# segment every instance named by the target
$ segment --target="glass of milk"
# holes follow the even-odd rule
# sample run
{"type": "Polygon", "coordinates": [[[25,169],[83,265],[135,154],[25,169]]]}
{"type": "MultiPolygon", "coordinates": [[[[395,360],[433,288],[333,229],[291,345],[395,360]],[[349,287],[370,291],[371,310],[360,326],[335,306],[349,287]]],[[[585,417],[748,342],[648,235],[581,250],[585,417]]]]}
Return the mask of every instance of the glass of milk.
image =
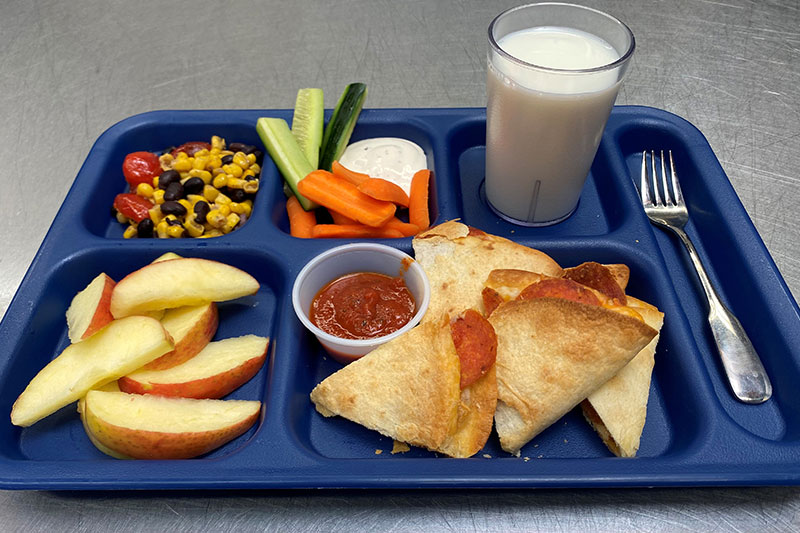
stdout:
{"type": "Polygon", "coordinates": [[[485,193],[490,207],[503,219],[525,226],[544,226],[562,221],[574,212],[635,45],[634,36],[628,27],[614,17],[593,9],[571,4],[544,3],[519,6],[503,12],[493,20],[488,29],[487,121],[485,193]]]}

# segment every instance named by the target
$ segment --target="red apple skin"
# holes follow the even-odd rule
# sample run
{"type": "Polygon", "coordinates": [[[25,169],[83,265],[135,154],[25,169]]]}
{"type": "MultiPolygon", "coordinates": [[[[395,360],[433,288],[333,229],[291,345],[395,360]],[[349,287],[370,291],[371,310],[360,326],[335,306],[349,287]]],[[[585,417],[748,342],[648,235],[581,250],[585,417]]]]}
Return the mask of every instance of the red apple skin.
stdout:
{"type": "Polygon", "coordinates": [[[217,399],[222,398],[248,381],[257,374],[266,359],[266,351],[262,354],[248,360],[233,369],[211,376],[181,383],[143,383],[126,376],[119,379],[118,384],[121,391],[128,393],[203,399],[217,399]]]}
{"type": "Polygon", "coordinates": [[[94,334],[114,319],[110,311],[111,295],[116,282],[105,274],[105,281],[101,297],[98,303],[90,323],[85,331],[81,336],[82,340],[94,334]]]}
{"type": "Polygon", "coordinates": [[[218,310],[215,303],[211,303],[208,312],[183,339],[175,339],[175,349],[144,366],[143,369],[150,370],[161,370],[170,368],[178,365],[192,358],[204,348],[211,340],[214,336],[217,330],[219,321],[218,310]]]}

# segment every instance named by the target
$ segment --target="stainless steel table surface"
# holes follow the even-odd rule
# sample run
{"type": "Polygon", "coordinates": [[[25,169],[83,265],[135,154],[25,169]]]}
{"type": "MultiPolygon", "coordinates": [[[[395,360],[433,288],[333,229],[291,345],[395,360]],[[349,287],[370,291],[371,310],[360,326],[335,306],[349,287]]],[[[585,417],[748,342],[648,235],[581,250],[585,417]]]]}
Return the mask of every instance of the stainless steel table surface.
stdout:
{"type": "MultiPolygon", "coordinates": [[[[518,2],[506,0],[314,1],[177,1],[71,0],[0,1],[0,249],[0,312],[4,313],[91,145],[106,128],[129,115],[156,109],[291,108],[298,87],[324,87],[326,107],[332,107],[342,88],[352,80],[369,84],[368,107],[456,107],[485,105],[486,28],[494,15],[518,2]]],[[[800,490],[775,488],[494,491],[131,493],[0,492],[0,531],[181,531],[214,530],[538,531],[635,530],[781,531],[800,529],[800,490]]],[[[800,8],[797,0],[588,0],[581,2],[622,17],[636,34],[637,51],[617,103],[647,105],[669,110],[693,122],[706,135],[794,295],[800,295],[800,227],[796,224],[800,193],[800,8]]]]}

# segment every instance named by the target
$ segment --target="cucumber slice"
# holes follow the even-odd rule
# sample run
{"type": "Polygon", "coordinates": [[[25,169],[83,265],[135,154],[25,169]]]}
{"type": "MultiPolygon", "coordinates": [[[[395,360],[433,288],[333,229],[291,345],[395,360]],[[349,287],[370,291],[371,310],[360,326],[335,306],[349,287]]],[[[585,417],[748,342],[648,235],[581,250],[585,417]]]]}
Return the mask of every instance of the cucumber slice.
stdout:
{"type": "Polygon", "coordinates": [[[339,158],[346,148],[367,94],[367,86],[362,83],[353,83],[348,85],[342,94],[325,129],[320,152],[319,168],[330,171],[332,162],[339,158]]]}
{"type": "Polygon", "coordinates": [[[303,178],[315,169],[308,161],[290,130],[284,119],[262,117],[257,120],[256,130],[271,157],[294,194],[304,209],[308,210],[318,207],[318,204],[307,199],[298,192],[297,185],[303,178]]]}
{"type": "Polygon", "coordinates": [[[320,148],[323,134],[324,112],[323,90],[316,88],[306,88],[298,90],[293,117],[291,131],[311,166],[316,169],[319,161],[320,148]]]}

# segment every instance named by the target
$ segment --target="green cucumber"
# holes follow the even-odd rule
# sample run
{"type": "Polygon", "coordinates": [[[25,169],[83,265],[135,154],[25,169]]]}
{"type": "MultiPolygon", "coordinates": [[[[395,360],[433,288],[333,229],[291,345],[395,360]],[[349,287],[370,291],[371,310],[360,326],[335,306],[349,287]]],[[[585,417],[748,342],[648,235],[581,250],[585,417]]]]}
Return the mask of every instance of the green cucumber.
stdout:
{"type": "Polygon", "coordinates": [[[298,182],[315,169],[308,161],[290,130],[286,121],[278,118],[261,117],[257,121],[256,129],[269,154],[287,183],[302,206],[306,211],[319,207],[317,203],[311,201],[300,194],[297,188],[298,182]]]}
{"type": "Polygon", "coordinates": [[[332,162],[339,159],[346,148],[367,94],[367,86],[362,83],[352,83],[346,87],[339,100],[325,129],[320,151],[319,168],[330,171],[332,162]]]}
{"type": "Polygon", "coordinates": [[[323,90],[316,88],[306,88],[298,90],[294,111],[291,130],[311,166],[316,169],[319,161],[319,154],[323,134],[324,112],[323,90]]]}

